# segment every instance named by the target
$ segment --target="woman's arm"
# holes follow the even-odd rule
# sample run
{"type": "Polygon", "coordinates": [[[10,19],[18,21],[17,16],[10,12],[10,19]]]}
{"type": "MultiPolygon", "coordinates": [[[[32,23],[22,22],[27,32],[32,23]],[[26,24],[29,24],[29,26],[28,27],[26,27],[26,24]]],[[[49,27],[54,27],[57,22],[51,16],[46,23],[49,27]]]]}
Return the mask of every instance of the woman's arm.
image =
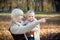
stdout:
{"type": "Polygon", "coordinates": [[[33,22],[32,23],[25,26],[21,26],[20,24],[20,26],[15,24],[15,26],[14,24],[11,28],[10,26],[10,31],[14,34],[22,34],[28,32],[34,28],[38,23],[39,25],[39,22],[35,21],[33,22]]]}
{"type": "MultiPolygon", "coordinates": [[[[41,22],[41,18],[40,20],[32,22],[32,23],[25,26],[19,25],[21,26],[17,25],[13,25],[10,29],[10,31],[14,34],[23,34],[30,31],[37,25],[41,22]]],[[[45,20],[45,19],[44,18],[44,20],[45,20]]]]}

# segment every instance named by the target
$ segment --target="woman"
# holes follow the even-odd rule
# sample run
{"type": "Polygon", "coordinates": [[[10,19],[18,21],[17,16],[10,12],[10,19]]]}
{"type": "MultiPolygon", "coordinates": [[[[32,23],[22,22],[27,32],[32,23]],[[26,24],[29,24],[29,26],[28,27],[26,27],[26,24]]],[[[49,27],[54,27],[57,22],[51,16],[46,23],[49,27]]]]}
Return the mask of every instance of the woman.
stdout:
{"type": "Polygon", "coordinates": [[[41,19],[37,21],[32,22],[32,23],[25,26],[22,24],[24,24],[23,20],[23,16],[24,14],[22,10],[17,8],[17,9],[12,10],[11,17],[11,21],[10,30],[12,35],[14,39],[15,40],[27,40],[25,39],[26,35],[24,38],[24,34],[30,31],[31,30],[37,25],[41,22],[44,22],[46,21],[45,18],[41,19]],[[44,21],[42,21],[42,20],[43,20],[44,21]]]}

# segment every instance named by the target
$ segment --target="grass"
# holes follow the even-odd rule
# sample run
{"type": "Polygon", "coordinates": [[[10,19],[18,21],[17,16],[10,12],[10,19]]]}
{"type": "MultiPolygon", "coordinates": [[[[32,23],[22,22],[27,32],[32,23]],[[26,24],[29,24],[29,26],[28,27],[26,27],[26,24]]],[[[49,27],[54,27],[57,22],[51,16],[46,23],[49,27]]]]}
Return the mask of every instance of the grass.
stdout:
{"type": "Polygon", "coordinates": [[[10,13],[0,13],[0,16],[10,16],[12,14],[10,13]]]}
{"type": "MultiPolygon", "coordinates": [[[[38,14],[40,13],[36,13],[35,16],[39,17],[48,16],[52,16],[50,17],[55,16],[60,16],[60,14],[56,13],[55,14],[49,13],[51,14],[44,13],[46,14],[42,13],[38,14]]],[[[0,16],[10,16],[12,14],[10,13],[0,13],[0,16]]],[[[25,13],[25,15],[26,15],[26,14],[25,13]]]]}

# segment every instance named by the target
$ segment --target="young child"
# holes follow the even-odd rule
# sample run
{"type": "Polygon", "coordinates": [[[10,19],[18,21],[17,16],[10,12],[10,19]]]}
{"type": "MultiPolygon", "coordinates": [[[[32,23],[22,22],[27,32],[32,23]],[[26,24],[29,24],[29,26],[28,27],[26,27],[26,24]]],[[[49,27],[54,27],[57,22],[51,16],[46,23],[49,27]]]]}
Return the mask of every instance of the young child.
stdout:
{"type": "MultiPolygon", "coordinates": [[[[26,34],[28,38],[28,40],[40,40],[40,26],[38,24],[37,26],[30,31],[31,32],[26,33],[26,34]]],[[[37,21],[36,17],[35,19],[35,14],[33,10],[29,10],[27,13],[27,18],[25,22],[25,25],[31,24],[33,21],[37,21]]]]}

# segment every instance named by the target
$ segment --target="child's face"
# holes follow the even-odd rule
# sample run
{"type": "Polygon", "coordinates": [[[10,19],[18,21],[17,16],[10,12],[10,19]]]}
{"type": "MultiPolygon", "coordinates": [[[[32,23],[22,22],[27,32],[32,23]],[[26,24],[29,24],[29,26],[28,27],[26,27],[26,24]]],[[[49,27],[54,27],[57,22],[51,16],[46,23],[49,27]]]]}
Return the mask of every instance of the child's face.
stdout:
{"type": "Polygon", "coordinates": [[[21,22],[23,18],[23,14],[22,13],[19,17],[18,15],[18,22],[21,22]]]}
{"type": "Polygon", "coordinates": [[[35,16],[32,14],[28,14],[27,16],[27,20],[32,22],[34,20],[35,16]]]}

